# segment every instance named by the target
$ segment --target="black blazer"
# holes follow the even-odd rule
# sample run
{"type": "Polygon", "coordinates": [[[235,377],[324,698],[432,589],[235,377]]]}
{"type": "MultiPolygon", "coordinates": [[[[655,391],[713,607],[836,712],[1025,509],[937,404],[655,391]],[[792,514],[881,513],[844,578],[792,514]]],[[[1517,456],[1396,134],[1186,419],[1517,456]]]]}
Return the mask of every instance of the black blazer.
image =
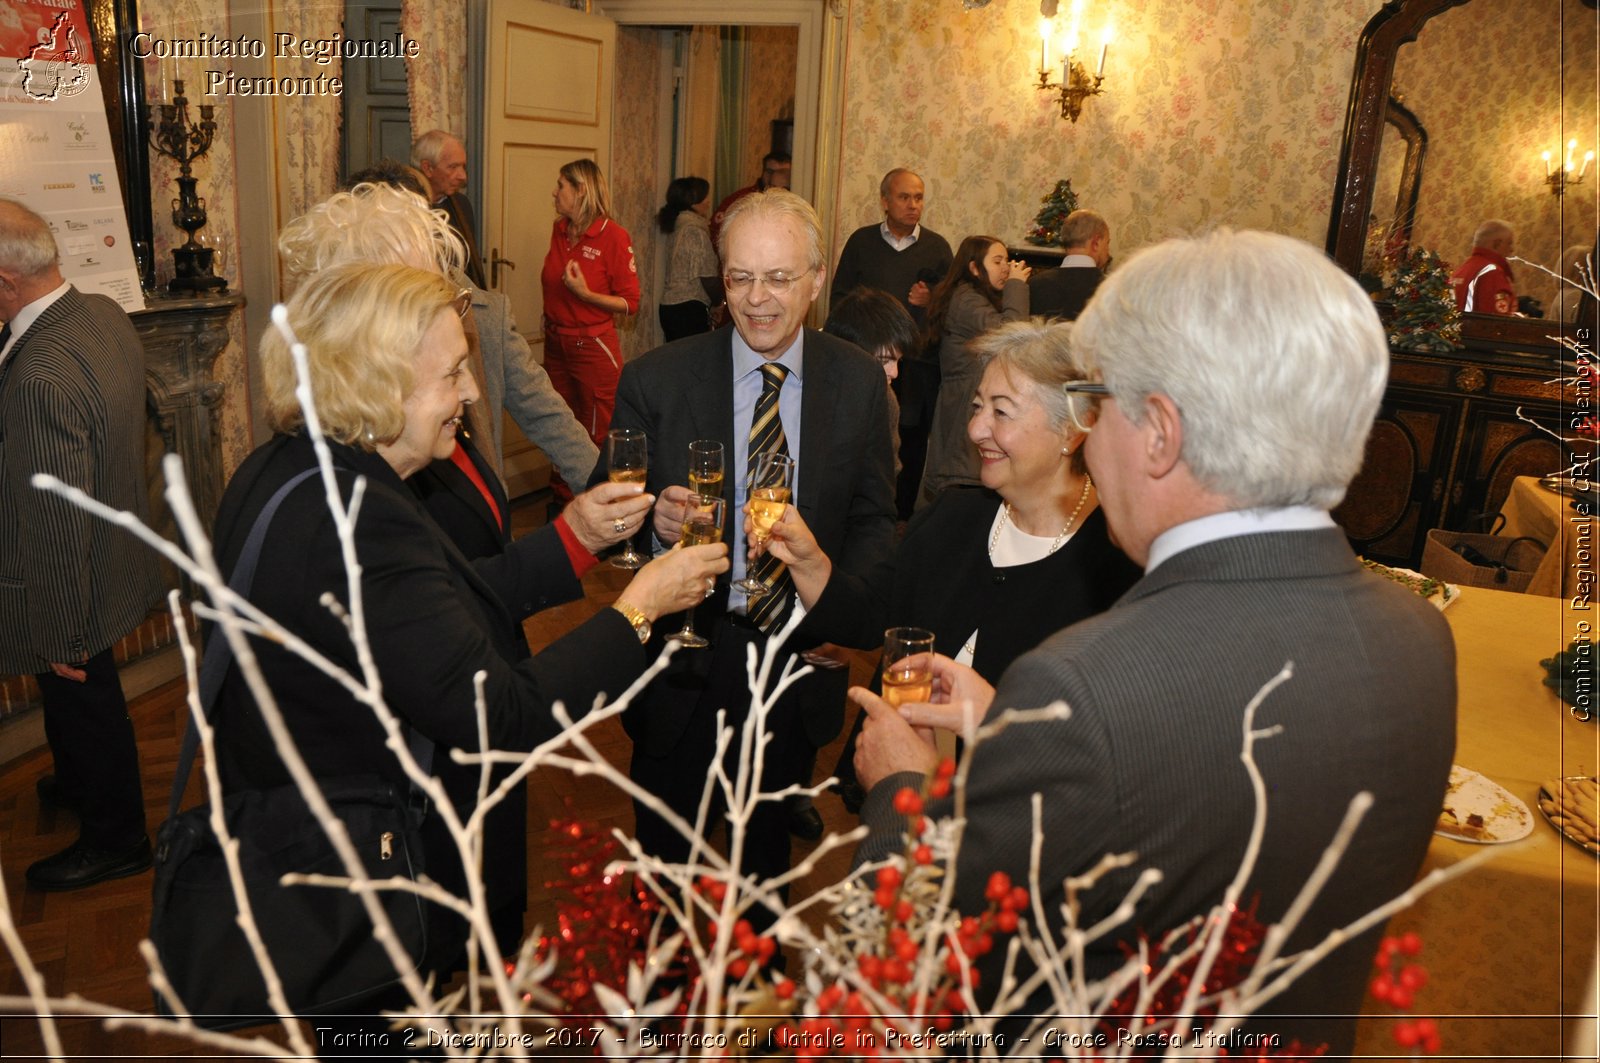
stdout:
{"type": "Polygon", "coordinates": [[[475,484],[449,459],[436,460],[408,479],[405,483],[422,501],[429,514],[461,552],[470,560],[500,554],[511,541],[509,503],[499,479],[465,427],[457,434],[460,444],[489,489],[503,519],[499,522],[475,484]]]}
{"type": "MultiPolygon", "coordinates": [[[[560,732],[550,706],[559,699],[574,717],[585,715],[599,692],[620,693],[649,663],[629,623],[616,610],[604,610],[533,657],[515,634],[517,622],[546,603],[541,576],[555,564],[549,541],[532,536],[518,541],[500,556],[471,563],[453,546],[382,457],[330,442],[346,498],[356,474],[367,480],[355,532],[366,628],[388,706],[408,725],[436,742],[435,773],[449,773],[449,748],[479,749],[472,676],[484,669],[489,746],[504,750],[526,750],[560,732]]],[[[262,547],[250,599],[332,661],[359,675],[356,655],[343,625],[318,600],[327,592],[349,605],[346,571],[319,477],[313,477],[285,498],[262,547]]],[[[371,710],[351,697],[343,687],[274,643],[253,639],[259,662],[303,758],[319,779],[373,774],[397,780],[404,777],[371,710]]],[[[310,443],[304,437],[278,435],[256,450],[233,475],[220,505],[214,541],[221,570],[229,574],[258,512],[279,486],[316,462],[310,443]]],[[[238,668],[231,670],[215,708],[219,769],[229,792],[283,785],[288,776],[238,668]]],[[[424,825],[430,853],[448,854],[435,816],[424,825]]],[[[461,871],[443,858],[428,869],[448,885],[461,871]]]]}
{"type": "Polygon", "coordinates": [[[1031,313],[1036,316],[1075,321],[1104,278],[1100,269],[1080,266],[1068,267],[1034,271],[1028,279],[1031,313]]]}
{"type": "Polygon", "coordinates": [[[480,252],[476,228],[475,212],[469,200],[459,193],[442,198],[434,207],[446,213],[452,227],[463,240],[466,252],[464,271],[478,288],[487,290],[491,287],[486,280],[483,258],[480,252]]]}
{"type": "Polygon", "coordinates": [[[899,625],[921,626],[935,633],[935,651],[954,658],[975,628],[979,633],[973,668],[993,684],[1014,660],[1057,631],[1111,607],[1139,578],[1142,571],[1110,542],[1104,513],[1096,507],[1059,551],[1029,564],[998,569],[989,561],[988,544],[1000,496],[984,487],[957,486],[946,490],[914,516],[890,562],[877,568],[870,578],[873,608],[842,615],[831,611],[843,598],[825,603],[829,611],[816,619],[845,635],[833,641],[863,648],[879,646],[885,627],[899,625]]]}
{"type": "MultiPolygon", "coordinates": [[[[867,574],[891,551],[895,524],[892,444],[881,367],[855,345],[809,329],[805,331],[799,490],[795,505],[836,567],[825,596],[864,603],[868,600],[867,574]]],[[[722,440],[730,462],[734,453],[732,331],[730,327],[668,344],[623,367],[612,428],[641,428],[648,434],[650,457],[647,491],[658,495],[666,486],[687,484],[688,444],[699,439],[722,440]]],[[[701,651],[677,653],[668,672],[624,716],[631,734],[658,751],[672,747],[681,736],[706,684],[708,662],[718,654],[701,651]]],[[[804,705],[807,736],[821,746],[837,734],[843,720],[843,700],[820,690],[838,691],[815,674],[798,684],[797,694],[818,693],[817,703],[804,705]]],[[[810,615],[796,630],[788,649],[799,651],[836,638],[810,615]]],[[[727,577],[696,616],[713,622],[727,611],[727,577]]],[[[744,500],[729,497],[725,540],[736,549],[744,500]]],[[[660,620],[657,638],[681,625],[681,616],[660,620]]],[[[597,484],[607,477],[603,454],[590,480],[597,484]]],[[[718,632],[707,622],[705,632],[714,639],[718,632]]]]}

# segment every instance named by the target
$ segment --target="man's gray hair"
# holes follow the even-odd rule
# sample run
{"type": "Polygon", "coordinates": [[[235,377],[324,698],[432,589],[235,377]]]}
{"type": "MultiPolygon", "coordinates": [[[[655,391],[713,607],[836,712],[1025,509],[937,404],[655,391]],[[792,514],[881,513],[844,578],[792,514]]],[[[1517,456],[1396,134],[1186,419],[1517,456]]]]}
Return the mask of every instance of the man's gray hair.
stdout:
{"type": "Polygon", "coordinates": [[[724,216],[718,233],[718,254],[726,263],[729,234],[738,220],[774,220],[786,217],[795,219],[802,227],[807,239],[807,266],[812,269],[819,269],[823,264],[823,241],[820,222],[811,204],[798,195],[786,189],[771,188],[740,197],[724,216]]]}
{"type": "Polygon", "coordinates": [[[1060,233],[1060,242],[1065,249],[1084,248],[1094,239],[1101,236],[1109,236],[1109,225],[1102,216],[1092,210],[1079,209],[1071,212],[1064,221],[1060,233]]]}
{"type": "Polygon", "coordinates": [[[278,246],[283,259],[286,287],[291,291],[308,275],[345,263],[400,264],[433,270],[449,277],[461,269],[465,259],[464,247],[442,211],[434,210],[417,194],[390,185],[362,183],[345,192],[337,192],[288,224],[279,235],[278,246]]]}
{"type": "Polygon", "coordinates": [[[881,180],[879,188],[880,198],[885,198],[889,196],[892,183],[897,176],[908,174],[921,180],[920,175],[907,167],[896,167],[887,172],[881,180]]]}
{"type": "Polygon", "coordinates": [[[26,278],[34,277],[57,265],[59,261],[59,251],[48,222],[41,216],[18,200],[0,197],[0,266],[16,272],[26,278]]]}
{"type": "Polygon", "coordinates": [[[1514,237],[1516,231],[1509,223],[1498,219],[1489,219],[1482,222],[1474,233],[1473,240],[1474,246],[1485,246],[1504,237],[1514,237]]]}
{"type": "Polygon", "coordinates": [[[446,144],[452,141],[462,143],[461,138],[445,130],[435,129],[426,132],[417,138],[411,146],[411,164],[420,168],[424,161],[431,164],[436,163],[446,144]]]}
{"type": "Polygon", "coordinates": [[[1157,392],[1173,399],[1183,422],[1183,459],[1202,486],[1245,508],[1305,504],[1329,510],[1338,504],[1363,461],[1365,444],[1388,378],[1389,354],[1386,336],[1370,299],[1350,276],[1310,245],[1282,234],[1224,229],[1200,237],[1171,240],[1142,249],[1106,279],[1076,323],[1072,345],[1084,370],[1100,374],[1125,417],[1142,424],[1145,400],[1157,392]]]}

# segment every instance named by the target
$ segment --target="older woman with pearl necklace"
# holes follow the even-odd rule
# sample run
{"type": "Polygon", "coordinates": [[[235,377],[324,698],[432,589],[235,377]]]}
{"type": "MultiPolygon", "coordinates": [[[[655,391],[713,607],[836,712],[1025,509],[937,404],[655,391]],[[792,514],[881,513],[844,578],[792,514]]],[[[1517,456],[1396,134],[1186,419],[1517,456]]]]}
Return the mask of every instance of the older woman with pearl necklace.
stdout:
{"type": "MultiPolygon", "coordinates": [[[[1138,568],[1112,544],[1080,451],[1094,417],[1085,399],[1061,391],[1061,384],[1084,378],[1070,354],[1071,323],[1011,322],[973,342],[970,350],[985,366],[968,418],[967,434],[978,454],[982,487],[950,487],[915,516],[894,556],[873,578],[875,608],[861,611],[852,645],[877,646],[887,626],[911,625],[933,631],[936,651],[970,665],[982,675],[998,677],[1012,661],[1054,632],[1106,609],[1141,575],[1138,568]]],[[[832,569],[792,506],[775,526],[769,549],[789,566],[801,602],[809,608],[819,601],[832,569]]],[[[838,768],[847,802],[851,800],[850,742],[838,768]]]]}

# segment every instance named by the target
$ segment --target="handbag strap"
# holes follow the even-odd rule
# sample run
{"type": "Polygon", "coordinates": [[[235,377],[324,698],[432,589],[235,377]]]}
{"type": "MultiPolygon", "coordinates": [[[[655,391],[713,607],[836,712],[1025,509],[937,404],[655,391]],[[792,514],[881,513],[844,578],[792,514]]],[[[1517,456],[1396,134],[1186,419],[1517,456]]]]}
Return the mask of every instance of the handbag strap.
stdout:
{"type": "MultiPolygon", "coordinates": [[[[253,585],[254,574],[269,526],[277,511],[290,493],[303,482],[321,470],[315,466],[299,473],[287,481],[272,495],[255,520],[242,548],[229,581],[229,589],[247,599],[253,585]]],[[[216,632],[206,645],[199,674],[199,699],[201,711],[209,718],[216,703],[224,680],[234,659],[227,638],[216,632]]],[[[183,740],[169,802],[168,820],[177,815],[199,745],[198,729],[194,720],[190,718],[183,740]]],[[[412,754],[426,774],[430,772],[435,743],[412,728],[408,744],[412,754]]],[[[413,782],[413,801],[421,796],[413,782]]]]}

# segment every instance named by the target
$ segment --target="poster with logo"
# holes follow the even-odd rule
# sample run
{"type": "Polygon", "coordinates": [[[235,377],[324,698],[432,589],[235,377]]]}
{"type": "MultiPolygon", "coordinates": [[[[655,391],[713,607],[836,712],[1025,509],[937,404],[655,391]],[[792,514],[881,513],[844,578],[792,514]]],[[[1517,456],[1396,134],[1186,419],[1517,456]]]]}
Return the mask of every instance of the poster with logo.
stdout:
{"type": "Polygon", "coordinates": [[[22,202],[49,221],[60,249],[62,274],[81,291],[106,294],[131,312],[144,307],[83,0],[0,0],[0,195],[22,202]]]}

